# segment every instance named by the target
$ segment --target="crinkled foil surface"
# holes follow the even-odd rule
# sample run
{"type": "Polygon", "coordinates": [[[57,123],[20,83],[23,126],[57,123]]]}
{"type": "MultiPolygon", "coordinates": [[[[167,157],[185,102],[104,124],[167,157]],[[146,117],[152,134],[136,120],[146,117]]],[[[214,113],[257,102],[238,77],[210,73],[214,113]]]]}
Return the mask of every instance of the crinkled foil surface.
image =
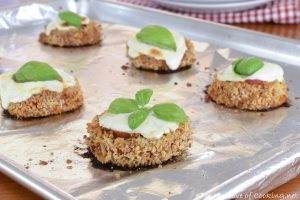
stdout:
{"type": "Polygon", "coordinates": [[[59,8],[77,10],[91,17],[88,6],[98,7],[93,1],[87,2],[61,1],[54,4],[31,4],[1,11],[0,22],[0,73],[16,69],[29,60],[40,60],[67,71],[79,78],[84,92],[85,104],[80,110],[59,116],[23,121],[9,118],[3,114],[0,118],[0,155],[11,160],[19,167],[79,199],[221,199],[234,198],[236,194],[251,192],[264,193],[295,176],[299,173],[300,100],[295,99],[300,93],[300,66],[283,65],[285,72],[285,77],[290,89],[289,93],[292,106],[279,108],[268,112],[242,112],[205,102],[204,88],[210,83],[212,74],[218,69],[225,67],[230,61],[244,54],[234,50],[202,41],[195,41],[197,52],[197,64],[189,70],[171,74],[159,74],[137,70],[132,68],[125,70],[121,67],[128,62],[125,43],[137,30],[136,28],[118,24],[118,20],[111,18],[110,22],[103,22],[103,45],[79,48],[57,48],[43,45],[38,42],[38,36],[47,22],[54,17],[59,8]],[[138,171],[106,170],[93,168],[89,160],[78,155],[78,149],[84,148],[83,137],[86,133],[86,124],[97,114],[103,112],[115,97],[131,97],[140,88],[152,88],[154,92],[153,102],[173,101],[185,108],[192,121],[193,135],[193,145],[185,159],[174,163],[170,163],[160,168],[138,171]]]}

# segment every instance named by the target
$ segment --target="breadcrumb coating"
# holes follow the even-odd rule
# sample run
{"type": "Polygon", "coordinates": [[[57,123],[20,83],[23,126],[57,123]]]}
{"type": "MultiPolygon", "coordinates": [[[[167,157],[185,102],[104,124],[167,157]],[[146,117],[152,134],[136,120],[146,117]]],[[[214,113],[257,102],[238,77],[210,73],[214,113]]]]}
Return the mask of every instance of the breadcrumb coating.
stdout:
{"type": "Polygon", "coordinates": [[[189,123],[180,124],[180,126],[173,132],[168,133],[159,139],[148,139],[139,134],[132,134],[120,132],[105,128],[99,125],[98,115],[91,121],[93,122],[87,124],[87,131],[90,135],[87,139],[87,144],[91,151],[97,159],[99,161],[104,164],[111,164],[122,167],[133,168],[145,166],[152,166],[161,164],[175,157],[183,155],[191,145],[192,141],[192,133],[189,123]]]}
{"type": "Polygon", "coordinates": [[[56,29],[52,30],[49,35],[44,34],[46,33],[41,33],[39,37],[39,41],[42,43],[47,44],[54,46],[65,47],[75,47],[91,45],[99,44],[101,42],[102,38],[102,30],[101,25],[94,21],[91,21],[90,23],[86,25],[81,25],[83,26],[79,29],[73,29],[66,31],[64,31],[56,29]]]}
{"type": "Polygon", "coordinates": [[[170,70],[165,61],[166,60],[158,60],[152,57],[150,57],[146,55],[141,55],[135,58],[130,58],[132,66],[137,67],[135,68],[146,70],[164,73],[169,73],[178,71],[190,68],[195,62],[196,60],[196,55],[193,43],[189,40],[186,40],[187,49],[186,51],[179,67],[177,70],[170,70]]]}
{"type": "Polygon", "coordinates": [[[16,103],[10,103],[8,107],[7,112],[11,115],[16,117],[20,119],[25,118],[43,117],[52,115],[61,114],[65,112],[71,111],[76,109],[83,105],[83,96],[81,88],[77,80],[76,85],[71,87],[65,88],[62,92],[58,93],[53,91],[45,90],[38,94],[35,94],[25,101],[20,102],[16,103]]]}
{"type": "Polygon", "coordinates": [[[208,89],[208,96],[214,101],[219,104],[225,105],[227,107],[232,107],[245,110],[250,110],[255,111],[266,110],[278,107],[287,102],[288,99],[287,86],[284,82],[275,81],[271,82],[262,81],[258,80],[250,80],[237,82],[229,81],[222,81],[215,79],[208,89]]]}

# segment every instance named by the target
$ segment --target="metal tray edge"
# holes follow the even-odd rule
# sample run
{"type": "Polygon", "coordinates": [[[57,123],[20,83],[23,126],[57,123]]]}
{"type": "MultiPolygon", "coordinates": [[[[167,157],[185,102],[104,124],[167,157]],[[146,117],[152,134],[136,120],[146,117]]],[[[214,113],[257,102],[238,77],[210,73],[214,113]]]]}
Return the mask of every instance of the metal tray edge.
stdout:
{"type": "MultiPolygon", "coordinates": [[[[290,172],[290,176],[284,179],[277,181],[278,182],[277,186],[279,186],[287,182],[295,177],[300,174],[300,155],[299,148],[295,148],[287,151],[279,156],[270,159],[253,167],[250,171],[245,171],[232,178],[228,183],[225,182],[218,186],[224,185],[227,189],[228,192],[223,195],[230,199],[231,198],[236,197],[241,194],[250,193],[255,193],[264,194],[271,190],[277,188],[275,187],[269,187],[267,184],[263,191],[258,191],[255,184],[245,191],[243,186],[249,181],[248,176],[254,169],[258,171],[266,171],[269,167],[268,163],[273,162],[277,162],[275,169],[269,170],[269,175],[272,175],[274,177],[281,177],[289,171],[293,171],[293,173],[290,172]],[[287,168],[288,164],[292,164],[292,168],[287,168]],[[235,190],[233,191],[229,188],[233,188],[234,186],[235,190]]],[[[215,188],[209,191],[204,194],[204,198],[213,199],[218,199],[218,191],[217,193],[218,188],[215,188]]],[[[257,174],[253,179],[257,180],[250,182],[260,183],[257,185],[265,185],[261,183],[267,183],[269,178],[266,178],[260,174],[257,174]]]]}
{"type": "Polygon", "coordinates": [[[13,161],[12,161],[8,159],[4,156],[0,154],[0,172],[10,177],[25,187],[39,195],[47,199],[59,200],[62,199],[68,199],[72,200],[75,199],[74,197],[60,189],[52,184],[37,177],[31,173],[30,172],[26,172],[23,168],[13,161]]]}

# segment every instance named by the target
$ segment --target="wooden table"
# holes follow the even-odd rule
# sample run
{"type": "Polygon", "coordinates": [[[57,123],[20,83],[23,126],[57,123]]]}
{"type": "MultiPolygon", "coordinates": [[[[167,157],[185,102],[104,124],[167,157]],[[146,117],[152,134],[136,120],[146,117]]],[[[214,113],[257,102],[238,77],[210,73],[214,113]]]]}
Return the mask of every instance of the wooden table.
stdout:
{"type": "MultiPolygon", "coordinates": [[[[16,200],[20,199],[25,200],[32,200],[41,199],[40,197],[28,190],[21,186],[17,183],[12,180],[1,173],[0,174],[0,200],[16,200]]],[[[235,26],[237,26],[250,29],[259,31],[290,38],[300,39],[300,25],[286,25],[264,24],[239,24],[235,26]]],[[[274,190],[269,193],[274,196],[280,194],[296,194],[298,197],[293,199],[300,199],[300,175],[298,177],[287,183],[274,190]]],[[[274,200],[280,198],[271,198],[274,200]]],[[[269,197],[264,199],[270,199],[269,197]]],[[[291,200],[294,198],[289,198],[291,200]]]]}
{"type": "MultiPolygon", "coordinates": [[[[20,185],[12,180],[1,173],[0,174],[0,199],[3,200],[20,200],[18,199],[27,200],[38,200],[42,198],[33,193],[20,185]]],[[[295,200],[300,199],[300,176],[298,176],[298,177],[281,186],[274,190],[268,193],[269,194],[273,195],[275,197],[275,195],[280,195],[285,194],[283,195],[292,194],[296,194],[298,198],[290,198],[285,200],[295,200]]],[[[279,200],[280,198],[274,198],[271,200],[279,200]]],[[[269,200],[272,198],[264,198],[264,200],[269,200]]]]}

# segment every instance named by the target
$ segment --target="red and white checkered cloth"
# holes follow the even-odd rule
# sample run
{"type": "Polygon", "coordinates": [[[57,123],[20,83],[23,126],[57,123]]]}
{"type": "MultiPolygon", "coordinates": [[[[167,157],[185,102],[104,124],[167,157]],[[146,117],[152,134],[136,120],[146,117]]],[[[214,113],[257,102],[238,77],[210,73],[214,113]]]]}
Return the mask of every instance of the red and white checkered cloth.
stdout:
{"type": "Polygon", "coordinates": [[[275,0],[257,8],[243,11],[233,12],[209,13],[200,13],[190,12],[176,11],[171,9],[165,8],[156,3],[155,3],[150,0],[117,0],[119,1],[138,5],[143,6],[155,8],[167,11],[170,11],[197,18],[218,22],[225,23],[271,23],[271,22],[275,23],[286,24],[295,24],[300,23],[300,0],[275,0]]]}

